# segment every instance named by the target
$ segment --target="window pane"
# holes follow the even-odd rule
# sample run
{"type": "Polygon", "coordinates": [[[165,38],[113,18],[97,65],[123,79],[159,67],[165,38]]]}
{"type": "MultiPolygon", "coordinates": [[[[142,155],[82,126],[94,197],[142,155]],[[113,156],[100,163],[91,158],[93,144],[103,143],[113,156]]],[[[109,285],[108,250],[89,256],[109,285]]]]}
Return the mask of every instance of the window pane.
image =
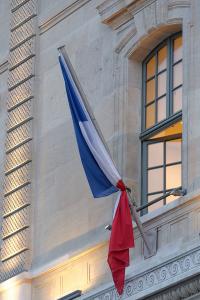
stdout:
{"type": "Polygon", "coordinates": [[[176,112],[181,110],[182,108],[182,87],[181,87],[177,89],[173,92],[173,113],[177,113],[176,112]]]}
{"type": "Polygon", "coordinates": [[[178,60],[182,59],[182,36],[179,37],[174,40],[174,51],[173,55],[174,53],[173,58],[174,62],[178,61],[178,60]]]}
{"type": "Polygon", "coordinates": [[[158,191],[162,191],[163,189],[163,168],[156,168],[158,169],[149,170],[148,173],[148,193],[156,192],[158,191]]]}
{"type": "Polygon", "coordinates": [[[181,139],[177,139],[175,140],[171,140],[166,142],[166,162],[167,164],[176,162],[181,161],[181,139]]]}
{"type": "Polygon", "coordinates": [[[164,72],[158,76],[158,97],[159,97],[166,93],[166,72],[164,72]]]}
{"type": "Polygon", "coordinates": [[[166,167],[166,189],[172,189],[181,186],[181,164],[177,164],[179,165],[170,166],[166,167]]]}
{"type": "Polygon", "coordinates": [[[155,61],[155,56],[153,56],[149,62],[147,64],[147,79],[155,75],[155,64],[156,66],[155,61]]]}
{"type": "Polygon", "coordinates": [[[179,63],[173,67],[173,86],[174,88],[182,84],[182,62],[179,63]]]}
{"type": "Polygon", "coordinates": [[[160,138],[165,137],[176,134],[182,134],[182,121],[180,121],[170,126],[158,133],[151,137],[150,139],[160,138]]]}
{"type": "Polygon", "coordinates": [[[152,167],[160,165],[163,165],[163,157],[164,153],[163,146],[163,142],[158,142],[160,143],[150,144],[148,146],[148,167],[152,167]]]}
{"type": "MultiPolygon", "coordinates": [[[[160,201],[148,207],[148,212],[150,212],[154,211],[154,210],[159,208],[163,206],[163,200],[160,200],[160,201]]],[[[159,197],[163,195],[162,193],[158,193],[160,194],[149,195],[148,198],[148,203],[159,197]]]]}
{"type": "Polygon", "coordinates": [[[157,103],[157,121],[159,122],[165,119],[166,117],[166,97],[162,97],[164,98],[159,99],[157,103]]]}
{"type": "Polygon", "coordinates": [[[154,125],[155,123],[155,103],[154,103],[150,105],[146,108],[146,128],[148,128],[154,125]]]}
{"type": "Polygon", "coordinates": [[[181,197],[179,196],[175,196],[171,195],[167,197],[166,198],[166,204],[167,204],[181,197]]]}
{"type": "Polygon", "coordinates": [[[146,89],[147,87],[146,96],[146,102],[148,103],[154,100],[155,98],[155,79],[153,79],[147,82],[147,86],[146,89]]]}
{"type": "Polygon", "coordinates": [[[164,47],[160,50],[159,49],[158,56],[158,72],[163,71],[161,70],[166,69],[167,65],[167,48],[166,46],[164,47]]]}

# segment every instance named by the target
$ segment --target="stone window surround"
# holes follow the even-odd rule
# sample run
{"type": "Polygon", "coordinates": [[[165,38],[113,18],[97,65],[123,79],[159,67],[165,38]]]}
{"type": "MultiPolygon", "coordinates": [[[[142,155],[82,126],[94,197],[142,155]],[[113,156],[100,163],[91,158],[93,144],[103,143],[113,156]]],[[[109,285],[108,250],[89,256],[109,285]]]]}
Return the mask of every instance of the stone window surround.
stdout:
{"type": "MultiPolygon", "coordinates": [[[[114,57],[115,93],[115,130],[116,134],[114,144],[114,156],[120,170],[126,182],[130,187],[134,188],[137,199],[141,199],[141,184],[140,180],[141,160],[141,147],[139,142],[139,135],[141,131],[141,122],[142,98],[142,62],[149,53],[162,41],[175,33],[182,31],[183,35],[183,58],[184,64],[187,63],[186,53],[188,52],[189,33],[190,21],[188,17],[190,8],[190,1],[171,1],[167,4],[161,0],[153,1],[117,1],[112,0],[105,1],[97,8],[102,19],[102,22],[108,25],[115,30],[116,41],[114,57]]],[[[187,96],[183,96],[183,121],[184,125],[183,132],[183,187],[188,189],[187,166],[187,129],[184,119],[187,119],[187,96]]],[[[184,70],[183,79],[185,85],[183,92],[187,90],[187,74],[184,70]]]]}

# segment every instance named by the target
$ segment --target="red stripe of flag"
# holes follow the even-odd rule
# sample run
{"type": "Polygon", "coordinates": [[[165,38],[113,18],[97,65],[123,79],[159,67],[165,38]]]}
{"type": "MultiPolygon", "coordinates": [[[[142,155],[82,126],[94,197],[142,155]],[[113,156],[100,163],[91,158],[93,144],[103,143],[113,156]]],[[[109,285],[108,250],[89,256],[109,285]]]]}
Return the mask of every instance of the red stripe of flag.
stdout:
{"type": "Polygon", "coordinates": [[[123,293],[125,277],[125,269],[129,264],[129,248],[134,247],[134,239],[132,221],[129,205],[127,193],[125,189],[124,182],[120,181],[117,186],[121,190],[121,194],[118,206],[113,220],[109,246],[108,259],[108,263],[111,270],[114,283],[119,295],[123,293]]]}

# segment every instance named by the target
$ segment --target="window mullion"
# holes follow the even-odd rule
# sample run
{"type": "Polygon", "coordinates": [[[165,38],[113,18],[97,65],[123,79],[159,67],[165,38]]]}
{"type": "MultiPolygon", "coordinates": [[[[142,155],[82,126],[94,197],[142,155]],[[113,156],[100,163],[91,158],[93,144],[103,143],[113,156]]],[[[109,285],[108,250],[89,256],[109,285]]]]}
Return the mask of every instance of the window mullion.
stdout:
{"type": "MultiPolygon", "coordinates": [[[[164,187],[163,185],[164,189],[163,188],[165,194],[166,192],[166,141],[164,141],[164,145],[163,150],[164,148],[164,154],[163,152],[164,157],[163,160],[164,158],[163,172],[164,172],[163,177],[164,181],[163,183],[164,187]]],[[[164,206],[166,203],[166,198],[164,198],[163,200],[164,204],[163,202],[164,206]]]]}
{"type": "Polygon", "coordinates": [[[155,78],[155,124],[157,124],[158,116],[158,100],[157,102],[158,94],[158,50],[155,55],[156,59],[156,63],[155,78]]]}
{"type": "Polygon", "coordinates": [[[142,91],[143,95],[142,93],[142,101],[143,99],[142,108],[142,122],[141,126],[143,130],[146,128],[146,64],[144,64],[143,67],[143,74],[142,79],[144,84],[145,83],[142,91]]]}
{"type": "MultiPolygon", "coordinates": [[[[148,195],[147,197],[148,191],[148,172],[147,168],[148,164],[148,142],[145,142],[145,140],[142,144],[142,158],[143,156],[142,163],[142,171],[144,175],[143,177],[142,175],[142,205],[147,203],[148,201],[148,195]]],[[[142,215],[147,213],[148,211],[147,207],[146,209],[141,212],[142,215]]]]}
{"type": "Polygon", "coordinates": [[[172,67],[171,61],[172,57],[171,52],[171,43],[170,39],[168,39],[167,44],[168,51],[167,52],[167,88],[166,105],[167,105],[166,110],[167,108],[166,114],[167,119],[171,114],[171,86],[172,82],[171,81],[172,67]]]}

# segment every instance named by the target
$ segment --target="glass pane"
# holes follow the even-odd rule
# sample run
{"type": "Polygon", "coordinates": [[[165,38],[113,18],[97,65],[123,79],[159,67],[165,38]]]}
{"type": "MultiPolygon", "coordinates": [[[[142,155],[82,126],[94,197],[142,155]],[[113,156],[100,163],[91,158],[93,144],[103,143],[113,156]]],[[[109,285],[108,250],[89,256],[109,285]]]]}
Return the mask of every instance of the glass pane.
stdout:
{"type": "Polygon", "coordinates": [[[146,92],[146,102],[148,103],[154,100],[155,98],[155,79],[151,79],[153,80],[148,81],[146,87],[147,91],[146,92]]]}
{"type": "MultiPolygon", "coordinates": [[[[163,206],[163,200],[160,200],[160,201],[148,207],[148,212],[150,212],[154,211],[154,210],[159,208],[163,206]]],[[[162,193],[158,193],[160,194],[149,195],[148,198],[148,203],[159,197],[163,195],[162,193]]]]}
{"type": "Polygon", "coordinates": [[[163,142],[158,142],[160,143],[150,144],[148,146],[148,167],[152,167],[160,165],[163,165],[163,157],[164,153],[163,146],[163,142]]]}
{"type": "Polygon", "coordinates": [[[159,97],[166,93],[166,72],[164,72],[158,76],[158,97],[159,97]]]}
{"type": "Polygon", "coordinates": [[[166,69],[167,65],[167,48],[166,46],[164,47],[160,50],[159,49],[158,56],[158,72],[163,71],[161,70],[166,69]]]}
{"type": "Polygon", "coordinates": [[[147,64],[147,79],[155,75],[155,67],[156,63],[155,62],[155,56],[153,56],[147,64]]]}
{"type": "Polygon", "coordinates": [[[173,92],[173,113],[177,113],[176,112],[181,110],[182,108],[182,87],[181,87],[177,89],[173,92]]]}
{"type": "Polygon", "coordinates": [[[172,125],[167,128],[156,134],[152,137],[150,138],[152,139],[165,137],[176,134],[181,134],[182,132],[182,121],[180,121],[172,125]]]}
{"type": "Polygon", "coordinates": [[[154,125],[155,123],[155,103],[154,103],[150,105],[146,108],[146,128],[148,128],[154,125]]]}
{"type": "Polygon", "coordinates": [[[179,63],[173,67],[173,86],[174,88],[182,84],[182,62],[179,63]]]}
{"type": "Polygon", "coordinates": [[[172,189],[181,186],[181,164],[177,164],[179,165],[170,166],[166,167],[166,189],[172,189]]]}
{"type": "Polygon", "coordinates": [[[167,164],[176,162],[181,161],[181,139],[177,139],[175,140],[171,140],[166,142],[166,162],[167,164]]]}
{"type": "Polygon", "coordinates": [[[162,97],[164,98],[160,98],[157,103],[157,121],[159,122],[165,119],[166,117],[166,97],[162,97]]]}
{"type": "Polygon", "coordinates": [[[182,36],[179,37],[174,40],[174,49],[173,58],[174,62],[178,61],[178,60],[182,59],[182,36]]]}
{"type": "Polygon", "coordinates": [[[174,201],[175,200],[181,197],[179,196],[175,196],[171,195],[167,197],[166,198],[166,204],[167,204],[174,201]]]}
{"type": "Polygon", "coordinates": [[[163,189],[163,168],[156,168],[158,169],[149,170],[148,173],[148,193],[156,192],[158,191],[162,191],[163,189]]]}

